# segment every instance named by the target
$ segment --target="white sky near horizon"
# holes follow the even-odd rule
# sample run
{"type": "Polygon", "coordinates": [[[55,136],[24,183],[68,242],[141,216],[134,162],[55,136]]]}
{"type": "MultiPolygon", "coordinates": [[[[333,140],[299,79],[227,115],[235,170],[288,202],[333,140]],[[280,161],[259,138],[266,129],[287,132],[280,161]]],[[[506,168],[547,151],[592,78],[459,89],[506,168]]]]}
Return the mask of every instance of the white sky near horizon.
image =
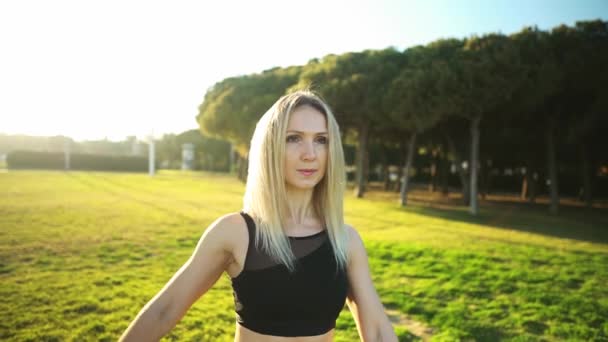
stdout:
{"type": "Polygon", "coordinates": [[[38,135],[67,135],[77,140],[98,139],[122,140],[130,134],[142,139],[148,134],[177,133],[198,127],[195,118],[206,89],[226,77],[259,72],[277,66],[301,65],[313,58],[320,58],[330,53],[340,53],[393,46],[401,49],[447,37],[461,37],[492,32],[512,33],[527,25],[537,25],[542,29],[549,29],[563,23],[572,26],[577,20],[608,19],[608,1],[548,1],[336,1],[173,1],[23,1],[0,1],[0,133],[38,135]]]}

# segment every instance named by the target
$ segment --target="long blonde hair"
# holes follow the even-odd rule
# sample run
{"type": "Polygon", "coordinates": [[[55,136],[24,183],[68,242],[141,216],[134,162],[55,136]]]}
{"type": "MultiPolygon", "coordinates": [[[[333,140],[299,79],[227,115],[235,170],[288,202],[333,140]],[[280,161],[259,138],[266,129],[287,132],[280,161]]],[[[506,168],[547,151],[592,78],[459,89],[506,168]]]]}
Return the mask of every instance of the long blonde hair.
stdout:
{"type": "Polygon", "coordinates": [[[339,269],[346,269],[348,239],[343,216],[343,201],[345,182],[344,156],[339,127],[329,106],[316,94],[308,90],[300,90],[283,96],[261,117],[257,124],[250,144],[248,173],[243,204],[243,210],[253,217],[257,226],[255,243],[277,261],[285,265],[290,271],[294,270],[295,257],[291,250],[288,238],[283,229],[289,211],[285,181],[284,163],[286,143],[286,133],[289,119],[296,108],[306,105],[313,107],[325,116],[328,128],[328,155],[326,173],[313,190],[312,201],[314,213],[322,222],[326,228],[339,269]]]}

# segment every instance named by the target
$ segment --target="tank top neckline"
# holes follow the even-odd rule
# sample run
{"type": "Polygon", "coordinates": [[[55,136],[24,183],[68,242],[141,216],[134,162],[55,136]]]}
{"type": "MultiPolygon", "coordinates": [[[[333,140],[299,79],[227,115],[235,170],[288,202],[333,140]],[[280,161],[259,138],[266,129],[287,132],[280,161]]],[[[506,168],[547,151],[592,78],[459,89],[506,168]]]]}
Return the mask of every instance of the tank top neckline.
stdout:
{"type": "Polygon", "coordinates": [[[302,240],[313,238],[321,235],[326,233],[327,232],[325,229],[315,234],[304,236],[287,236],[289,239],[302,240]]]}
{"type": "MultiPolygon", "coordinates": [[[[324,234],[327,233],[327,229],[324,228],[324,229],[317,233],[311,234],[313,235],[299,236],[292,236],[286,235],[287,238],[297,240],[304,240],[314,238],[316,237],[324,234]]],[[[251,219],[251,217],[248,213],[241,210],[240,213],[244,214],[250,217],[251,219]]]]}

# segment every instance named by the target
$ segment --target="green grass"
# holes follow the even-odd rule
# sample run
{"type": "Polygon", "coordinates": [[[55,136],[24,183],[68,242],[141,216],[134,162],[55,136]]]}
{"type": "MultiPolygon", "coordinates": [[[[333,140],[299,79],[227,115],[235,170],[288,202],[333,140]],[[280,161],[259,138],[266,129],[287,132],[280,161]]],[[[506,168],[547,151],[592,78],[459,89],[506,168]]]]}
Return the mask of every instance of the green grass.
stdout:
{"type": "MultiPolygon", "coordinates": [[[[230,176],[207,173],[162,172],[153,178],[143,174],[34,171],[0,173],[0,339],[10,341],[71,341],[94,340],[115,341],[139,311],[162,287],[188,258],[205,228],[220,215],[239,210],[244,186],[230,176]]],[[[605,210],[563,210],[561,217],[549,217],[543,209],[503,205],[482,205],[480,216],[472,219],[460,206],[439,210],[414,202],[406,209],[400,209],[395,201],[387,201],[384,195],[371,193],[364,199],[354,199],[349,190],[345,204],[346,221],[359,230],[366,243],[374,282],[385,306],[433,327],[433,340],[520,341],[563,340],[608,340],[608,217],[605,210]]],[[[234,333],[233,302],[229,279],[224,275],[205,296],[195,304],[164,340],[231,341],[234,333]]],[[[352,317],[345,309],[337,322],[336,341],[359,340],[352,317]]],[[[400,340],[415,340],[406,327],[396,326],[400,340]]]]}

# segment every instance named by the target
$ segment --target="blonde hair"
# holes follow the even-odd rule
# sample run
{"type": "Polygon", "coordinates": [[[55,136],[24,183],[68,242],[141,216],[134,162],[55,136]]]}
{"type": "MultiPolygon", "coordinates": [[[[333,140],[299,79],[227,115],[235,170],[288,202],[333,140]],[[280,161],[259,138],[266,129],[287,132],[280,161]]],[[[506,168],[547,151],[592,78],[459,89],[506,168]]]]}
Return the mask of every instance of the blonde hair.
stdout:
{"type": "Polygon", "coordinates": [[[242,209],[255,219],[257,228],[255,239],[256,245],[277,261],[285,265],[290,271],[294,270],[295,257],[291,250],[288,238],[283,229],[289,210],[286,191],[284,163],[286,143],[286,133],[289,119],[296,108],[307,105],[313,107],[325,116],[328,130],[328,155],[326,173],[313,190],[312,203],[314,212],[326,228],[334,253],[338,269],[345,269],[347,260],[347,232],[344,225],[343,210],[343,199],[345,183],[345,174],[343,148],[338,124],[328,105],[316,94],[308,90],[300,90],[283,96],[261,117],[257,124],[251,141],[249,155],[249,167],[242,209]]]}

